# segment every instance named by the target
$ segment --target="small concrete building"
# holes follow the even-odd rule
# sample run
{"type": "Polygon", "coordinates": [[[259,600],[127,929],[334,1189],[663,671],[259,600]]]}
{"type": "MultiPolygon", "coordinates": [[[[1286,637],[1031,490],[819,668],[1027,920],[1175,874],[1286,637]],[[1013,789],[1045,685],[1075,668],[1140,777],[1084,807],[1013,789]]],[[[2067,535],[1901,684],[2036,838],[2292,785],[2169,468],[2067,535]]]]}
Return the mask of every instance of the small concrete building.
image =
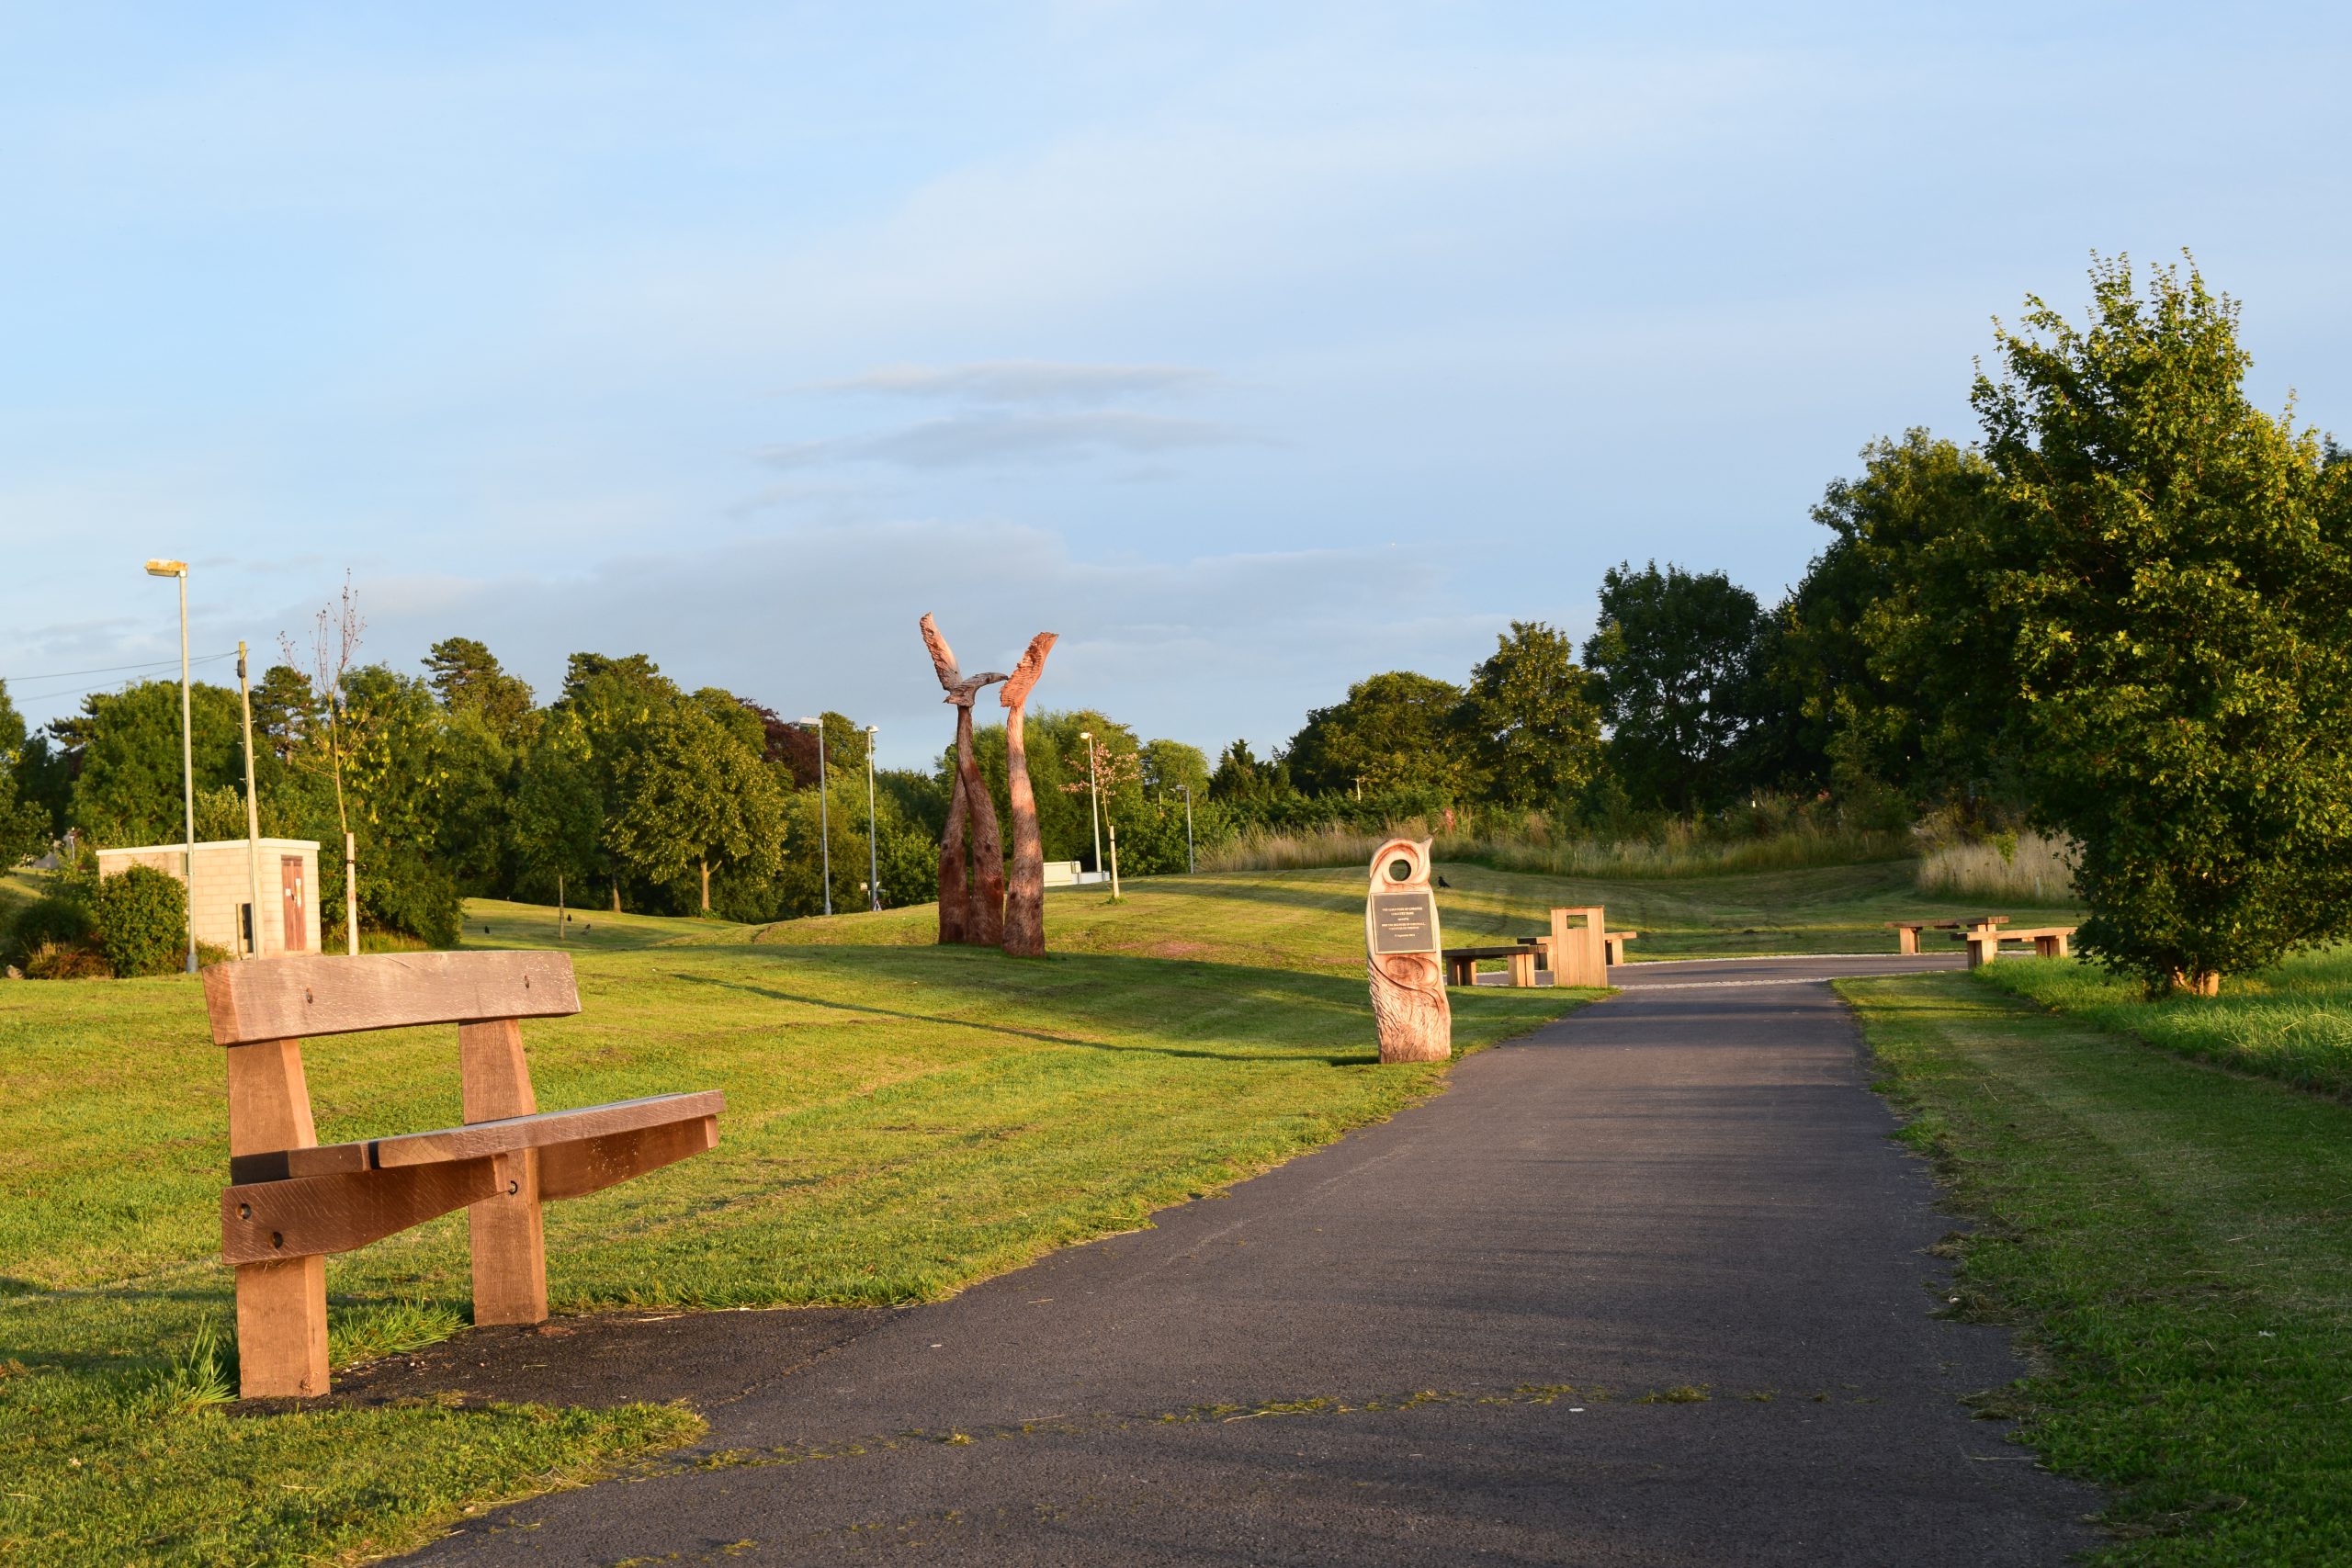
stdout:
{"type": "MultiPolygon", "coordinates": [[[[321,922],[316,896],[319,842],[266,838],[256,841],[264,910],[255,923],[259,956],[320,952],[321,922]]],[[[196,843],[191,899],[192,920],[197,939],[242,955],[249,951],[245,932],[245,907],[252,901],[247,840],[196,843]]],[[[100,875],[114,874],[132,865],[144,865],[180,879],[187,858],[187,845],[172,844],[97,851],[100,875]]]]}

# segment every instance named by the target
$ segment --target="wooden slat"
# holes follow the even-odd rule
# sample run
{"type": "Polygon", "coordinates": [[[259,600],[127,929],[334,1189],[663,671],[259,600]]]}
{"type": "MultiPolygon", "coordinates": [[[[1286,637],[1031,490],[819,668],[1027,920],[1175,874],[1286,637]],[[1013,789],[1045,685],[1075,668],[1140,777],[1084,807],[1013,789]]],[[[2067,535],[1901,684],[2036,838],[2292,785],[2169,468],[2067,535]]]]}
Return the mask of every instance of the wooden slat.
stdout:
{"type": "Polygon", "coordinates": [[[203,973],[215,1043],[228,1045],[424,1024],[574,1014],[581,1009],[570,956],[556,952],[392,953],[358,956],[301,956],[213,966],[203,973]]]}
{"type": "Polygon", "coordinates": [[[701,1091],[656,1097],[374,1140],[373,1164],[384,1168],[439,1162],[530,1148],[539,1148],[651,1126],[719,1114],[725,1108],[721,1091],[701,1091]]]}
{"type": "Polygon", "coordinates": [[[232,1186],[221,1194],[222,1248],[224,1259],[233,1265],[266,1263],[348,1251],[503,1191],[494,1157],[395,1170],[375,1170],[232,1186]]]}
{"type": "Polygon", "coordinates": [[[706,1117],[556,1145],[537,1152],[539,1196],[547,1201],[582,1197],[717,1146],[717,1117],[706,1117]]]}
{"type": "MultiPolygon", "coordinates": [[[[538,1177],[539,1150],[526,1147],[503,1157],[503,1179],[498,1192],[468,1211],[475,1322],[479,1325],[538,1323],[548,1315],[544,1235],[538,1177]]],[[[535,1116],[537,1110],[517,1021],[510,1018],[459,1025],[463,1113],[469,1125],[535,1116]]]]}

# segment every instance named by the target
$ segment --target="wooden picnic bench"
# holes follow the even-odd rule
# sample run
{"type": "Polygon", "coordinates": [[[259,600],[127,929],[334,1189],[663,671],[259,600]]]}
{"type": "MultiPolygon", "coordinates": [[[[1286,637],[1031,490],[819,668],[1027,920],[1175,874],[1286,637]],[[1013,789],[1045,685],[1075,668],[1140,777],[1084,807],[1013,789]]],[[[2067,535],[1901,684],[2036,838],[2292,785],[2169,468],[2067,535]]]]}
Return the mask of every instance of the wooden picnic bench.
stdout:
{"type": "Polygon", "coordinates": [[[1917,954],[1919,934],[1926,929],[1964,931],[1983,926],[1997,926],[2007,923],[2011,918],[2005,915],[1988,915],[1966,919],[1954,919],[1889,922],[1889,927],[1897,931],[1898,953],[1905,955],[1917,954]]]}
{"type": "Polygon", "coordinates": [[[677,1093],[552,1112],[537,1111],[518,1021],[581,1011],[569,954],[514,952],[292,957],[209,967],[203,975],[214,1043],[226,1047],[231,1184],[221,1193],[222,1258],[235,1269],[241,1394],[250,1397],[323,1395],[329,1385],[323,1260],[462,1207],[468,1207],[476,1324],[536,1324],[548,1316],[542,1203],[593,1192],[716,1146],[721,1092],[677,1093]],[[302,1038],[451,1022],[457,1024],[463,1126],[319,1145],[301,1055],[302,1038]]]}
{"type": "Polygon", "coordinates": [[[1449,985],[1471,986],[1476,984],[1476,964],[1481,960],[1504,960],[1508,965],[1509,984],[1515,987],[1531,987],[1535,984],[1536,951],[1524,945],[1447,948],[1442,954],[1445,965],[1449,985]]]}
{"type": "MultiPolygon", "coordinates": [[[[1608,931],[1604,935],[1606,963],[1613,966],[1625,963],[1624,945],[1628,941],[1639,939],[1642,934],[1636,931],[1608,931]]],[[[1538,969],[1549,971],[1548,958],[1551,939],[1547,934],[1521,935],[1516,940],[1521,944],[1533,947],[1538,953],[1538,969]]]]}
{"type": "Polygon", "coordinates": [[[1958,934],[1968,945],[1968,967],[1973,969],[1996,960],[1999,954],[1999,943],[2004,941],[2031,941],[2038,957],[2064,957],[2069,955],[2069,942],[2076,928],[2071,926],[2007,930],[1989,924],[1971,928],[1958,934]]]}

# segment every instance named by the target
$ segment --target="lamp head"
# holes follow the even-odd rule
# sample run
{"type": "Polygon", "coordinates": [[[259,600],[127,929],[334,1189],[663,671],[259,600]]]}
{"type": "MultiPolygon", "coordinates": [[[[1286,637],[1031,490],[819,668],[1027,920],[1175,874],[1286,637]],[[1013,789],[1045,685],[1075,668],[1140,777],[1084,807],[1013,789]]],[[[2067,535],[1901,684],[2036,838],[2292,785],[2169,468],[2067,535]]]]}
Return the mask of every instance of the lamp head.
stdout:
{"type": "Polygon", "coordinates": [[[797,726],[805,728],[820,728],[820,720],[815,717],[804,716],[795,721],[797,726]]]}
{"type": "Polygon", "coordinates": [[[188,570],[186,562],[167,559],[150,559],[144,564],[147,574],[158,577],[186,577],[188,570]]]}
{"type": "Polygon", "coordinates": [[[1091,732],[1082,730],[1080,734],[1080,739],[1090,741],[1093,739],[1091,732]]]}

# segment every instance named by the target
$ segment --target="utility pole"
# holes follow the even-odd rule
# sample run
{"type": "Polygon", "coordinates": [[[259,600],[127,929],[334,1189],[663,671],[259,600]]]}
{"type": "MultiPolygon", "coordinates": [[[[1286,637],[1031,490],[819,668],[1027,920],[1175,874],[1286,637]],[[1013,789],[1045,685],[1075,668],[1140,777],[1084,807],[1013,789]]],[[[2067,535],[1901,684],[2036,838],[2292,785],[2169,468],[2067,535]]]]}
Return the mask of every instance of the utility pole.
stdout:
{"type": "Polygon", "coordinates": [[[1193,813],[1193,793],[1188,783],[1182,785],[1184,794],[1186,809],[1185,817],[1186,826],[1187,863],[1188,875],[1196,870],[1194,861],[1193,813]]]}
{"type": "Polygon", "coordinates": [[[877,912],[882,908],[878,878],[878,850],[876,828],[874,749],[878,727],[868,725],[865,728],[869,804],[869,912],[877,912]]]}
{"type": "Polygon", "coordinates": [[[259,958],[263,926],[257,804],[246,643],[241,640],[238,646],[238,668],[244,756],[246,813],[248,819],[249,920],[247,957],[259,958]]]}
{"type": "Polygon", "coordinates": [[[149,575],[177,578],[180,625],[185,830],[184,872],[187,917],[185,971],[193,975],[198,969],[197,942],[195,922],[193,787],[190,684],[187,600],[187,564],[178,560],[150,559],[144,568],[149,575]]]}
{"type": "Polygon", "coordinates": [[[826,761],[823,728],[820,717],[803,717],[799,723],[815,730],[820,754],[820,852],[821,874],[823,882],[823,913],[829,917],[833,914],[830,878],[830,843],[826,761]]]}

